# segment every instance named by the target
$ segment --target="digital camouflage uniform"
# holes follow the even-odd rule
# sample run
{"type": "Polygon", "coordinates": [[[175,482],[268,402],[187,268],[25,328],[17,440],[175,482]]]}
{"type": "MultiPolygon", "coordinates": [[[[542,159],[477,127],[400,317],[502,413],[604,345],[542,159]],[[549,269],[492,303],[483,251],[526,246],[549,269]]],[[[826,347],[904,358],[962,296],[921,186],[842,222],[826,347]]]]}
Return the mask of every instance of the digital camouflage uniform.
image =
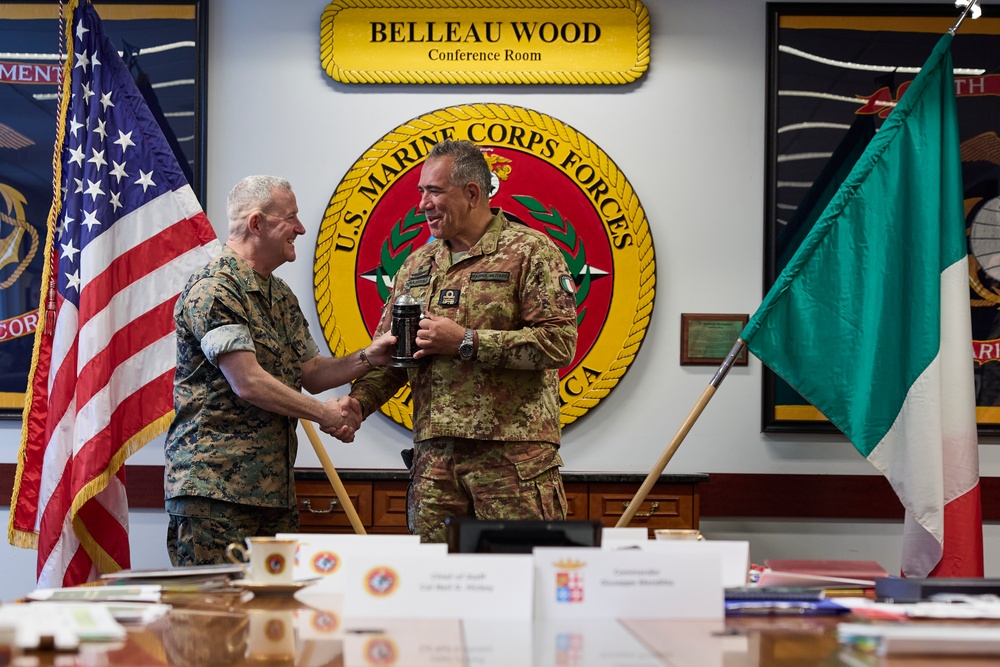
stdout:
{"type": "Polygon", "coordinates": [[[575,287],[561,252],[545,234],[506,219],[499,209],[493,209],[495,217],[482,238],[453,266],[449,246],[438,240],[414,251],[395,276],[393,291],[375,335],[390,329],[391,305],[402,294],[410,294],[432,314],[444,316],[478,332],[479,344],[476,358],[470,362],[451,355],[435,355],[407,372],[385,367],[374,369],[355,382],[350,394],[361,401],[365,416],[375,411],[409,379],[412,393],[415,452],[409,507],[412,529],[426,541],[444,541],[444,518],[451,516],[474,516],[478,518],[565,518],[566,502],[559,473],[560,411],[557,370],[571,363],[577,342],[575,287]]]}
{"type": "Polygon", "coordinates": [[[222,353],[245,350],[254,352],[262,369],[296,391],[302,390],[301,365],[319,353],[295,296],[278,276],[261,277],[237,254],[227,247],[220,256],[190,278],[175,307],[177,362],[174,386],[175,416],[167,435],[165,446],[165,498],[170,520],[167,546],[175,565],[197,562],[225,562],[225,545],[249,535],[298,531],[298,519],[293,467],[297,452],[296,419],[264,410],[237,396],[217,364],[222,353]]]}

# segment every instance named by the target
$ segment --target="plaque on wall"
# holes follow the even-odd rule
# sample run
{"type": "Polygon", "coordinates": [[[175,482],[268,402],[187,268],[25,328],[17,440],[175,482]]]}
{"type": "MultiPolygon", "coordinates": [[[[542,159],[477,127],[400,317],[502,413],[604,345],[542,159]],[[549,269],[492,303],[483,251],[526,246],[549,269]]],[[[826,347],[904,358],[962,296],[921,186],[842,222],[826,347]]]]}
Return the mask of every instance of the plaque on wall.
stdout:
{"type": "Polygon", "coordinates": [[[334,0],[325,9],[320,22],[320,55],[323,68],[334,80],[345,83],[469,84],[627,84],[644,75],[649,63],[649,16],[641,0],[576,0],[557,4],[545,1],[484,3],[473,0],[423,0],[402,6],[388,0],[334,0]]]}

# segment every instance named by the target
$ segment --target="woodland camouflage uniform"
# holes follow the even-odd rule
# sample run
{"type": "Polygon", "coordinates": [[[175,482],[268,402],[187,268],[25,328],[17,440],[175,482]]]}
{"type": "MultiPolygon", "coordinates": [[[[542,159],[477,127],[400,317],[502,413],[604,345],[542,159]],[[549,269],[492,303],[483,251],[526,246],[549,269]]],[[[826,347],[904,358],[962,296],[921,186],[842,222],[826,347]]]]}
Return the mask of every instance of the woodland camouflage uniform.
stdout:
{"type": "MultiPolygon", "coordinates": [[[[426,481],[455,475],[454,466],[483,470],[483,489],[470,491],[475,503],[475,516],[486,519],[503,512],[507,518],[565,518],[565,499],[559,474],[560,411],[558,369],[571,363],[577,339],[575,285],[560,251],[545,234],[509,220],[495,208],[494,218],[482,238],[453,266],[449,247],[439,239],[414,251],[395,276],[394,287],[375,335],[390,329],[391,305],[401,294],[410,294],[432,314],[447,317],[478,332],[479,342],[476,359],[464,362],[458,356],[438,355],[405,372],[387,367],[376,368],[356,381],[350,394],[360,400],[366,417],[386,401],[409,379],[412,391],[413,427],[416,456],[412,473],[415,481],[410,507],[417,507],[417,528],[424,539],[443,540],[442,516],[433,516],[436,507],[453,507],[448,499],[427,498],[420,494],[437,492],[426,481]],[[518,495],[532,495],[526,502],[542,505],[544,516],[525,517],[518,495]],[[501,463],[516,477],[512,483],[501,482],[501,463]],[[486,498],[489,488],[509,500],[486,498]]],[[[441,509],[445,516],[454,509],[441,509]]]]}
{"type": "MultiPolygon", "coordinates": [[[[174,389],[175,415],[165,442],[165,495],[172,524],[179,516],[242,521],[260,511],[263,520],[272,515],[284,520],[285,531],[298,528],[293,466],[297,451],[296,420],[264,410],[238,397],[217,365],[220,354],[242,350],[253,351],[263,370],[295,390],[301,390],[301,364],[318,354],[297,300],[284,281],[273,275],[266,279],[258,274],[237,254],[227,247],[218,258],[191,277],[177,302],[174,312],[178,342],[174,389]]],[[[249,526],[250,534],[265,534],[271,527],[249,526]]],[[[219,542],[230,540],[221,534],[219,542]]]]}

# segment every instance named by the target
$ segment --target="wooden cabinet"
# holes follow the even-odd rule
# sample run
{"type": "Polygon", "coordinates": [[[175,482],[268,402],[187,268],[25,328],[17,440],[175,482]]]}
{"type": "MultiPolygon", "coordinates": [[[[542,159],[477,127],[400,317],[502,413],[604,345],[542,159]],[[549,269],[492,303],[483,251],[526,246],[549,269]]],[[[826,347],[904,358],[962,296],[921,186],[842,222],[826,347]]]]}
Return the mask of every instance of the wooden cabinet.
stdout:
{"type": "MultiPolygon", "coordinates": [[[[697,484],[656,484],[644,500],[629,523],[629,527],[644,527],[648,529],[649,537],[653,537],[653,530],[661,528],[699,528],[699,500],[697,484]]],[[[605,526],[615,526],[629,505],[638,487],[630,488],[623,484],[604,484],[590,484],[588,496],[589,502],[589,519],[600,519],[605,526]]]]}
{"type": "MultiPolygon", "coordinates": [[[[407,533],[406,512],[406,495],[409,482],[405,472],[399,471],[353,471],[343,470],[338,473],[366,531],[370,533],[407,533]]],[[[571,520],[600,520],[606,526],[615,526],[644,479],[644,475],[601,473],[563,473],[567,501],[567,518],[571,520]]],[[[699,484],[708,481],[708,474],[663,475],[644,500],[630,523],[630,527],[645,527],[653,537],[653,530],[660,528],[699,528],[699,484]]],[[[296,473],[301,532],[353,532],[350,522],[323,470],[300,470],[296,473]]]]}
{"type": "MultiPolygon", "coordinates": [[[[308,533],[345,532],[353,532],[350,521],[329,481],[297,479],[296,484],[300,517],[300,531],[308,533]]],[[[372,522],[372,495],[370,482],[344,481],[345,490],[363,525],[367,528],[372,522]]]]}

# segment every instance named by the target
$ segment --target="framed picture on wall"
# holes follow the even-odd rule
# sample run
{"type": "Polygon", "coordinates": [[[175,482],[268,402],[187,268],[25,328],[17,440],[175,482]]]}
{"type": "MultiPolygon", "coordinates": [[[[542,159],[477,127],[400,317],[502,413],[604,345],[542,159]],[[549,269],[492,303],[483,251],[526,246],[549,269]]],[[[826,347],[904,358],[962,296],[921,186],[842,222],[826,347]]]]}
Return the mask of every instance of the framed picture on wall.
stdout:
{"type": "MultiPolygon", "coordinates": [[[[951,4],[832,4],[768,3],[768,48],[765,222],[765,291],[769,289],[937,43],[960,14],[951,4]]],[[[1000,19],[984,17],[964,20],[952,44],[961,145],[966,223],[969,234],[969,288],[973,328],[969,362],[975,367],[978,424],[981,433],[1000,434],[1000,137],[1000,19]]],[[[837,431],[827,419],[766,367],[763,382],[762,429],[766,431],[837,431]]],[[[887,356],[906,341],[880,341],[887,356]]]]}
{"type": "MultiPolygon", "coordinates": [[[[58,1],[16,1],[0,3],[0,418],[20,419],[31,361],[43,269],[47,217],[53,196],[53,154],[58,114],[56,94],[61,58],[61,36],[58,1]]],[[[166,3],[153,0],[145,2],[99,2],[93,3],[112,42],[117,47],[199,199],[204,202],[207,0],[174,0],[166,3]]]]}

